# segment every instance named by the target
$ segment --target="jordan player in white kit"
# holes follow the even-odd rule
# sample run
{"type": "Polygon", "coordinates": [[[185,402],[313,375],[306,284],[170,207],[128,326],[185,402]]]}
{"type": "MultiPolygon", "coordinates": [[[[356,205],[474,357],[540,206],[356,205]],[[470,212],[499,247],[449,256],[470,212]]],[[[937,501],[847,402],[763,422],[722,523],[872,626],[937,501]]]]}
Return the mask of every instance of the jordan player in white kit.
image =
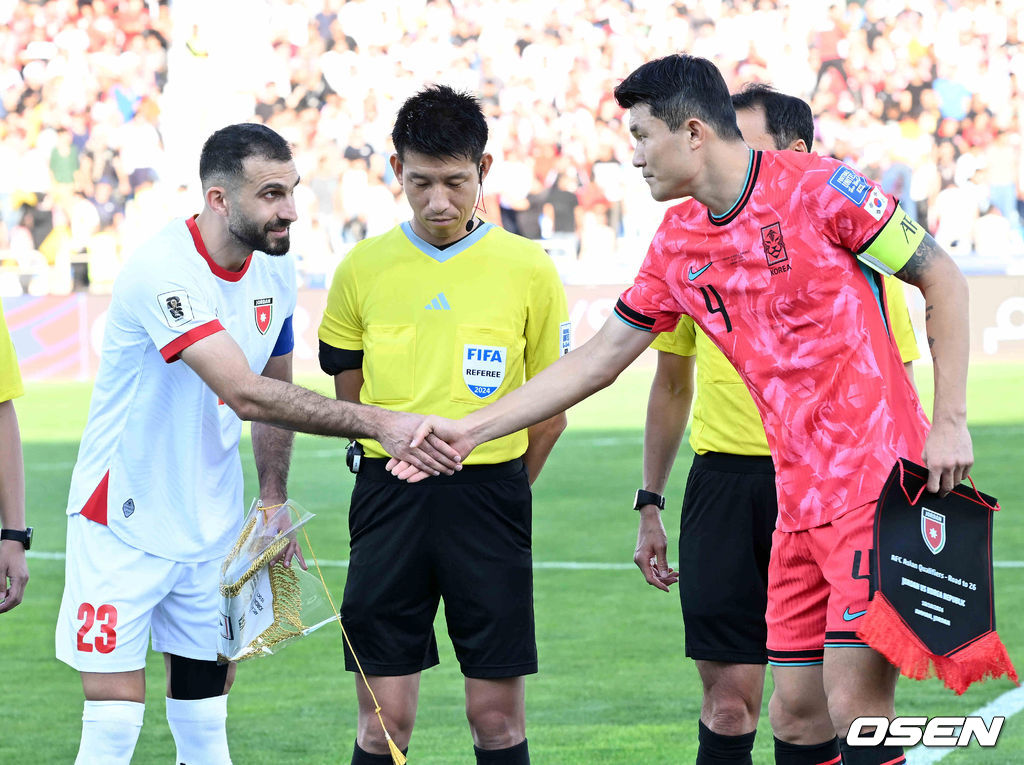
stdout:
{"type": "Polygon", "coordinates": [[[261,124],[239,124],[218,131],[208,138],[199,161],[205,208],[196,217],[172,221],[127,260],[115,283],[90,410],[70,488],[65,588],[56,631],[56,655],[81,673],[85,702],[78,763],[129,763],[144,719],[146,648],[164,652],[167,671],[167,717],[178,750],[175,762],[189,765],[230,763],[225,727],[226,695],[234,676],[233,666],[217,664],[219,566],[242,525],[243,481],[238,449],[243,419],[253,420],[252,439],[262,501],[267,505],[284,502],[293,430],[339,436],[384,438],[395,448],[410,453],[424,476],[454,470],[458,456],[440,441],[409,451],[416,416],[336,401],[291,384],[293,338],[291,322],[296,302],[295,266],[289,250],[289,226],[296,218],[293,191],[299,180],[287,141],[261,124]]]}

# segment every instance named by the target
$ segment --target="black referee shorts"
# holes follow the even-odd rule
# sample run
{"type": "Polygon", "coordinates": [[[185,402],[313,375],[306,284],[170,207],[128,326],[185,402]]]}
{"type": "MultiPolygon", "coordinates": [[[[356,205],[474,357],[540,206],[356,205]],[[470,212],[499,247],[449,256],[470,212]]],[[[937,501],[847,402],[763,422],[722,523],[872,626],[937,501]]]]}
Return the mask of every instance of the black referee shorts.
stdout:
{"type": "MultiPolygon", "coordinates": [[[[464,676],[476,678],[516,677],[537,672],[532,573],[532,496],[525,467],[521,459],[495,465],[467,466],[452,476],[440,475],[412,485],[394,478],[384,469],[384,459],[364,459],[353,490],[350,511],[350,562],[340,615],[364,670],[370,675],[393,676],[411,674],[436,665],[439,661],[433,625],[440,598],[444,599],[448,631],[464,676]]],[[[356,671],[356,665],[346,646],[346,669],[356,671]]]]}
{"type": "Polygon", "coordinates": [[[680,594],[684,624],[686,656],[694,659],[733,663],[767,664],[765,620],[769,558],[777,514],[777,504],[774,467],[770,457],[708,453],[695,456],[688,477],[682,509],[679,549],[680,573],[680,594]]]}

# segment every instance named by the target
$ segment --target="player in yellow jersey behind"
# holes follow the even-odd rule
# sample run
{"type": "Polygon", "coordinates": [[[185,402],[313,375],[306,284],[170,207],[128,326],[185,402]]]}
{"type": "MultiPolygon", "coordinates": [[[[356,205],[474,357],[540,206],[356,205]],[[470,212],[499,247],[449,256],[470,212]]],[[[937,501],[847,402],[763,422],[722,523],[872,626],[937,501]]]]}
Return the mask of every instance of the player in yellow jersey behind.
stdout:
{"type": "MultiPolygon", "coordinates": [[[[775,472],[759,412],[739,374],[690,317],[683,316],[674,332],[661,334],[651,346],[659,351],[657,369],[650,393],[645,431],[643,485],[634,504],[641,514],[635,560],[649,583],[664,591],[678,578],[685,631],[685,654],[696,662],[704,693],[699,725],[698,765],[750,762],[764,686],[768,563],[777,514],[775,472]],[[696,454],[687,480],[681,519],[678,574],[666,565],[667,536],[660,515],[666,486],[692,405],[691,445],[696,454]],[[694,364],[696,360],[696,395],[694,399],[694,364]]],[[[732,98],[744,143],[756,150],[809,151],[814,138],[811,108],[801,100],[753,83],[732,98]]],[[[889,326],[908,371],[919,355],[900,282],[886,277],[889,326]]],[[[818,762],[840,754],[830,719],[814,720],[826,742],[818,762]]],[[[842,634],[832,634],[826,641],[842,641],[842,634]]]]}
{"type": "Polygon", "coordinates": [[[14,350],[0,304],[0,528],[0,614],[10,610],[21,603],[29,576],[25,553],[29,549],[32,538],[32,529],[26,526],[24,469],[20,435],[13,399],[23,394],[23,387],[14,350]]]}
{"type": "MultiPolygon", "coordinates": [[[[472,413],[516,388],[570,349],[565,293],[551,260],[540,246],[475,218],[475,206],[493,158],[485,152],[488,129],[477,99],[442,85],[423,90],[401,106],[392,135],[396,151],[390,162],[414,213],[412,220],[355,246],[336,271],[319,331],[321,368],[334,377],[338,398],[409,412],[439,412],[453,418],[472,413]]],[[[456,474],[407,485],[387,472],[388,453],[377,442],[364,438],[350,448],[350,469],[357,473],[350,508],[350,560],[341,614],[343,622],[384,714],[386,726],[401,749],[408,746],[415,719],[421,671],[439,663],[433,624],[440,598],[444,599],[448,631],[465,678],[466,710],[478,763],[529,763],[525,731],[525,675],[538,671],[533,617],[530,488],[566,423],[561,412],[538,424],[480,446],[456,474]]],[[[358,681],[359,723],[352,764],[391,763],[370,695],[358,681]]],[[[357,670],[351,655],[346,656],[348,670],[357,670]]]]}

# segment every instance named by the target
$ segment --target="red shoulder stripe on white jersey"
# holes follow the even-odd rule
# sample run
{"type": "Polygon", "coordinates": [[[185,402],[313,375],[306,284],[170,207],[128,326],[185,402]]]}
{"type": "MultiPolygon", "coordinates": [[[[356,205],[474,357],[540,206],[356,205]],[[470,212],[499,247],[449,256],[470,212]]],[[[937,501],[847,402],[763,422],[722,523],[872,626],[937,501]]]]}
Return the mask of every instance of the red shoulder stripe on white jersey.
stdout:
{"type": "Polygon", "coordinates": [[[200,340],[225,329],[219,320],[215,319],[194,328],[174,339],[160,350],[161,354],[168,364],[178,360],[181,351],[200,340]]]}

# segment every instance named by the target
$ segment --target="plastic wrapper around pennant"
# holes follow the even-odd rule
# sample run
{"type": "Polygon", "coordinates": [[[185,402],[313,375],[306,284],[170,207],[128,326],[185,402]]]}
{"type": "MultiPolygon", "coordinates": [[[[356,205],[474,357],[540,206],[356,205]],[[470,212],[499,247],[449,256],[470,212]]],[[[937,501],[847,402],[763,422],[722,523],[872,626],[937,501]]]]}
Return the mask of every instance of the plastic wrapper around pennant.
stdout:
{"type": "Polygon", "coordinates": [[[238,661],[275,654],[286,645],[337,619],[319,579],[294,563],[289,567],[280,562],[271,566],[271,561],[284,551],[299,529],[314,516],[289,498],[283,505],[265,508],[255,499],[245,518],[240,535],[222,565],[219,591],[221,598],[221,625],[218,649],[219,661],[238,661]]]}

